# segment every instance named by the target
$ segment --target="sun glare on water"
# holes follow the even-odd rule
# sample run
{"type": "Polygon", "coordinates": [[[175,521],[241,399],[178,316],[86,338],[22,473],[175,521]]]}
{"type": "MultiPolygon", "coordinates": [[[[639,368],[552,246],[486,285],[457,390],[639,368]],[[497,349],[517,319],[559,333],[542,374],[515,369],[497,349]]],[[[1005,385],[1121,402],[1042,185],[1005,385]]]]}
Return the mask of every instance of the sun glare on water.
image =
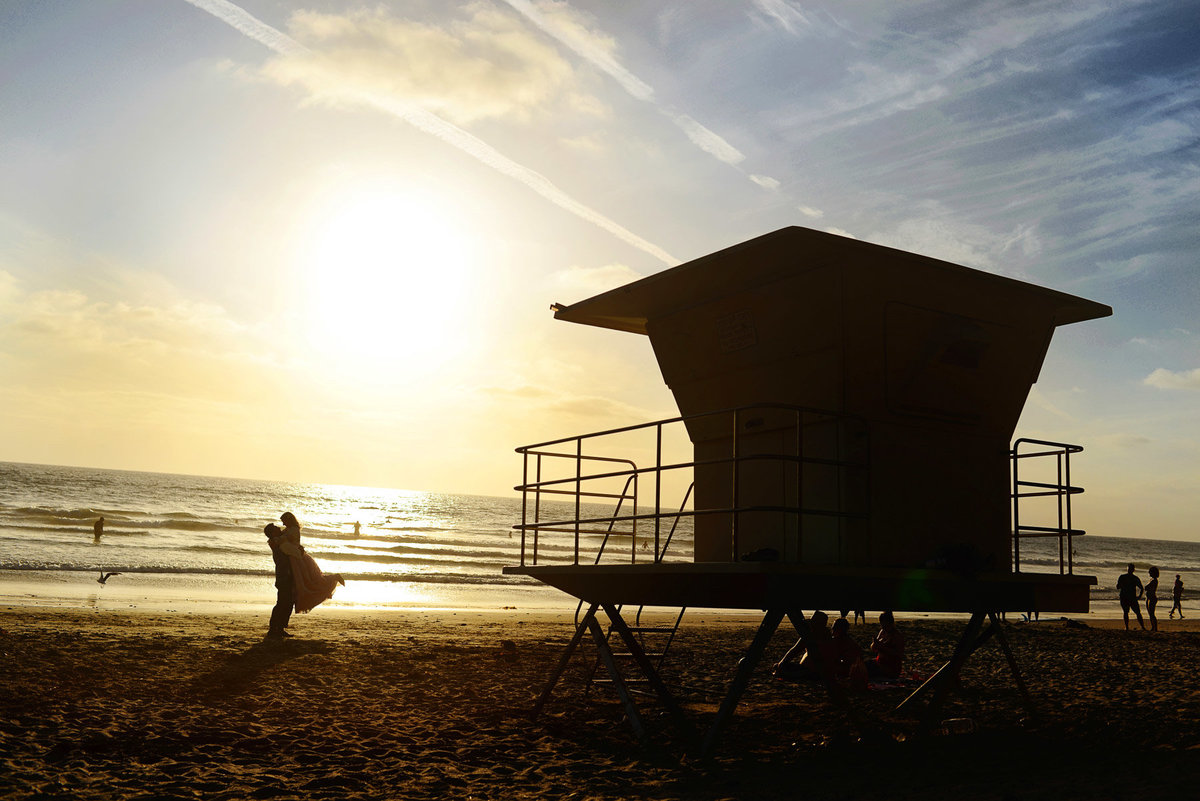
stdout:
{"type": "Polygon", "coordinates": [[[305,327],[310,347],[346,365],[408,369],[434,364],[454,355],[463,345],[460,300],[466,291],[473,258],[469,236],[455,226],[453,216],[438,201],[393,184],[368,184],[351,187],[329,198],[315,217],[303,255],[308,314],[305,327]]]}

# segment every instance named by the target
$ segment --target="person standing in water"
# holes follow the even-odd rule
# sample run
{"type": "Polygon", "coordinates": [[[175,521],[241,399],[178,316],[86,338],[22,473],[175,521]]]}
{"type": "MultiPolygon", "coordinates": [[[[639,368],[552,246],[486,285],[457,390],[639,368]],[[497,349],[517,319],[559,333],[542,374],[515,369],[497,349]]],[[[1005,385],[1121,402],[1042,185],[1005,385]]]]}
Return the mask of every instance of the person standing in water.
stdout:
{"type": "Polygon", "coordinates": [[[1168,617],[1173,619],[1175,611],[1178,611],[1180,619],[1184,617],[1182,612],[1181,603],[1183,584],[1180,574],[1177,574],[1172,589],[1173,605],[1168,617]]]}
{"type": "Polygon", "coordinates": [[[94,543],[99,543],[103,535],[104,524],[105,520],[103,516],[100,516],[95,522],[93,527],[94,529],[94,543]]]}
{"type": "Polygon", "coordinates": [[[1136,615],[1140,627],[1145,631],[1145,626],[1140,609],[1139,600],[1142,596],[1144,589],[1140,580],[1134,573],[1135,567],[1134,563],[1129,563],[1126,573],[1121,575],[1117,581],[1117,586],[1124,619],[1125,629],[1129,630],[1129,613],[1131,609],[1136,615]]]}

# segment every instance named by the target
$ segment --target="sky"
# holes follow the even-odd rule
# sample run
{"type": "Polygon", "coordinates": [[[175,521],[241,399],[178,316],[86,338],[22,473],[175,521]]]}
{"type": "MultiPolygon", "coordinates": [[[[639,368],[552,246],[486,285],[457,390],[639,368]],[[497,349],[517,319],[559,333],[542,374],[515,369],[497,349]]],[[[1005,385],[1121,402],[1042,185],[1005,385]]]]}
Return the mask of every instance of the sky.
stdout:
{"type": "Polygon", "coordinates": [[[1113,306],[1113,317],[1059,328],[1016,434],[1085,445],[1073,463],[1077,524],[1094,534],[1196,540],[1200,509],[1200,63],[1193,38],[1200,2],[790,2],[786,0],[622,3],[533,0],[335,2],[322,0],[8,0],[0,5],[0,460],[502,495],[521,479],[515,446],[676,415],[646,338],[552,320],[551,302],[569,303],[791,224],[839,234],[1062,290],[1113,306]]]}

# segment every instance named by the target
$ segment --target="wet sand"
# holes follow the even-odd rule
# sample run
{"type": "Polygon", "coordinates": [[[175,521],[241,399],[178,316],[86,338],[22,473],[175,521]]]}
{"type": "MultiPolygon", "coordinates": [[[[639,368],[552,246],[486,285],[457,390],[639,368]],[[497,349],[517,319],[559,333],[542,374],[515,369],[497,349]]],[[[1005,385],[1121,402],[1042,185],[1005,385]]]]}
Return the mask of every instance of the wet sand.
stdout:
{"type": "MultiPolygon", "coordinates": [[[[571,631],[570,614],[320,610],[293,620],[294,639],[278,644],[262,643],[263,615],[117,612],[12,607],[0,610],[0,798],[271,798],[696,799],[1109,798],[1192,793],[1200,777],[1200,636],[1191,618],[1157,634],[1122,631],[1120,621],[1088,619],[1086,628],[1048,619],[1004,627],[1036,699],[1037,718],[1029,720],[999,649],[989,642],[964,670],[960,691],[941,717],[971,719],[973,733],[915,738],[912,719],[891,712],[905,691],[879,691],[851,697],[855,713],[872,723],[864,732],[817,687],[776,682],[760,667],[714,759],[698,762],[652,698],[639,701],[654,746],[640,749],[611,691],[584,685],[593,650],[573,662],[542,717],[532,722],[527,714],[571,631]]],[[[662,672],[693,720],[705,726],[755,629],[752,621],[695,613],[686,620],[662,672]]],[[[927,674],[948,658],[962,620],[907,620],[899,615],[909,646],[908,669],[927,674]]],[[[766,658],[776,659],[791,643],[781,631],[766,658]]],[[[858,625],[852,633],[865,645],[875,627],[858,625]]]]}

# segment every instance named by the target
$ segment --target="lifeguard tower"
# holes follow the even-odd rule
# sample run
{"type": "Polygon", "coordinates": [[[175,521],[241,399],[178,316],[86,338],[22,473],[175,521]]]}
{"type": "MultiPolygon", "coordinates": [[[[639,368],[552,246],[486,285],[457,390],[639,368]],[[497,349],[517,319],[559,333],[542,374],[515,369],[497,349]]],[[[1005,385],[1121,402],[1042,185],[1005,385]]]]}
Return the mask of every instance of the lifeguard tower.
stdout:
{"type": "Polygon", "coordinates": [[[647,336],[681,413],[676,418],[523,446],[522,564],[504,569],[560,588],[588,605],[571,648],[596,626],[595,613],[602,608],[668,706],[671,702],[620,612],[621,605],[765,610],[763,624],[705,744],[710,748],[769,638],[785,615],[805,637],[804,609],[864,609],[970,613],[970,622],[949,669],[955,674],[968,654],[995,632],[998,611],[1086,612],[1092,577],[1073,572],[1071,508],[1070,456],[1082,448],[1062,443],[1011,439],[1027,395],[1035,382],[1056,327],[1111,315],[1108,305],[919,255],[791,226],[571,305],[553,307],[557,319],[647,336]],[[1031,536],[1059,538],[1057,572],[1022,571],[1019,543],[1031,536]],[[1053,479],[1022,479],[1022,466],[1032,456],[1051,461],[1053,479]],[[1051,519],[1029,523],[1029,498],[1050,499],[1051,519]]]}

